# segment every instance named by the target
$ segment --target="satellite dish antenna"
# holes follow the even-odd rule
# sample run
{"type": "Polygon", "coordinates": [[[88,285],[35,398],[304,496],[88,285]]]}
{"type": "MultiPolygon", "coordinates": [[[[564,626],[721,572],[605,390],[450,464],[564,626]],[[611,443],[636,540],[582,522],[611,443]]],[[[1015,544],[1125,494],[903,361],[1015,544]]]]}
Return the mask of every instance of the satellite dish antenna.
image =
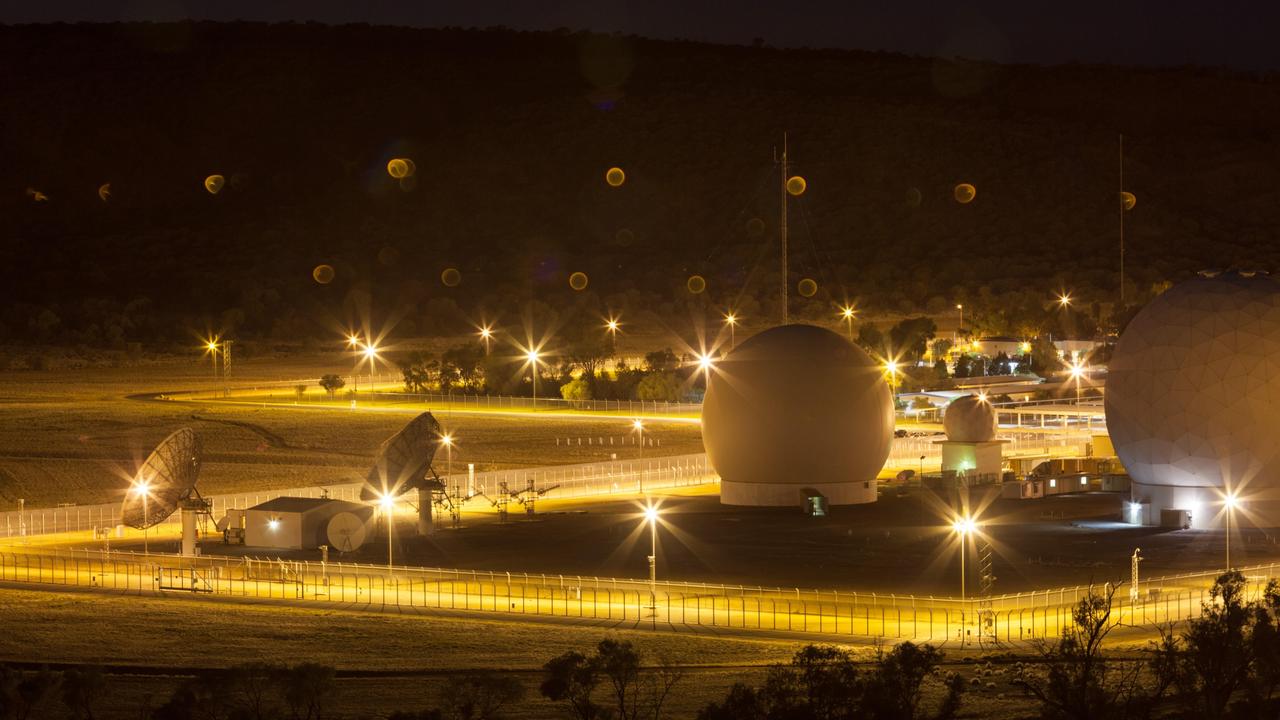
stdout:
{"type": "Polygon", "coordinates": [[[353,552],[363,545],[366,539],[368,528],[367,520],[353,512],[345,511],[334,515],[327,524],[325,534],[329,545],[341,552],[353,552]]]}
{"type": "Polygon", "coordinates": [[[183,428],[174,432],[159,444],[145,460],[135,475],[133,489],[127,493],[121,509],[121,523],[134,528],[144,530],[162,523],[178,510],[183,509],[182,555],[195,555],[196,521],[197,515],[210,513],[209,503],[201,498],[195,488],[201,462],[202,444],[198,435],[191,428],[183,428]]]}
{"type": "Polygon", "coordinates": [[[428,534],[432,528],[432,492],[444,492],[445,486],[432,467],[432,460],[441,443],[442,427],[430,412],[424,412],[416,417],[381,445],[361,491],[361,499],[367,502],[376,501],[388,496],[397,498],[411,490],[418,490],[419,534],[428,534]]]}

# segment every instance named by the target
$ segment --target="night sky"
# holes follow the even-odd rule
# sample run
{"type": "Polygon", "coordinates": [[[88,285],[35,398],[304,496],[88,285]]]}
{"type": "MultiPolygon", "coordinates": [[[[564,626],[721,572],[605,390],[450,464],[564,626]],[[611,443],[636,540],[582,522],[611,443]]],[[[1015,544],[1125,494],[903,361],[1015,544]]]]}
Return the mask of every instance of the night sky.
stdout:
{"type": "Polygon", "coordinates": [[[1252,70],[1280,70],[1280,42],[1276,42],[1280,4],[1269,2],[1227,2],[1076,0],[1067,3],[1020,0],[976,0],[972,2],[860,2],[856,0],[729,1],[653,0],[455,0],[382,1],[318,0],[183,2],[175,0],[53,0],[49,2],[1,0],[0,22],[224,20],[350,22],[428,27],[504,25],[515,29],[544,30],[562,27],[747,45],[756,38],[778,47],[826,47],[890,51],[929,56],[957,56],[1004,62],[1057,64],[1071,62],[1166,66],[1197,65],[1252,70]]]}

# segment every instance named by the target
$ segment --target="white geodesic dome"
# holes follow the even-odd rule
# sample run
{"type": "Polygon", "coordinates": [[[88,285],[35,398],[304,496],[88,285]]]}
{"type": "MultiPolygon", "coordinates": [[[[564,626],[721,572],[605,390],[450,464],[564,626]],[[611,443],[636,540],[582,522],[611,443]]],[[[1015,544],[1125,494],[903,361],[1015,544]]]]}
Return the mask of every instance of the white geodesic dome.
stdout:
{"type": "Polygon", "coordinates": [[[954,400],[945,408],[943,419],[944,427],[948,440],[963,442],[987,442],[995,439],[996,429],[996,415],[994,407],[984,398],[973,395],[968,395],[954,400]]]}
{"type": "Polygon", "coordinates": [[[1230,491],[1260,500],[1252,505],[1261,512],[1280,481],[1280,284],[1269,276],[1253,273],[1227,272],[1206,274],[1173,287],[1142,310],[1123,332],[1108,368],[1105,398],[1107,426],[1117,454],[1133,480],[1133,501],[1151,504],[1149,521],[1158,522],[1160,509],[1182,509],[1193,513],[1193,527],[1220,526],[1223,493],[1230,491]]]}
{"type": "Polygon", "coordinates": [[[867,353],[830,329],[793,323],[773,328],[750,337],[716,363],[712,371],[702,410],[702,437],[710,462],[721,478],[721,502],[730,505],[761,506],[794,506],[815,493],[825,496],[832,505],[875,502],[877,476],[888,456],[894,433],[894,413],[890,390],[879,365],[867,353]]]}

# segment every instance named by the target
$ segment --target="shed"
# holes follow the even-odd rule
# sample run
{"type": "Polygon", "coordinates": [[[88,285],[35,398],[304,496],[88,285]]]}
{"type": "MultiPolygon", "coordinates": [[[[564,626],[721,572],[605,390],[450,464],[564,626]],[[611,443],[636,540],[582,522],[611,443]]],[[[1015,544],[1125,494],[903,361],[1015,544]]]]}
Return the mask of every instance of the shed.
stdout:
{"type": "Polygon", "coordinates": [[[372,515],[372,508],[366,505],[327,498],[310,498],[281,496],[245,510],[245,542],[246,546],[285,549],[313,549],[327,543],[326,530],[328,522],[333,516],[343,512],[350,512],[365,519],[372,515]]]}

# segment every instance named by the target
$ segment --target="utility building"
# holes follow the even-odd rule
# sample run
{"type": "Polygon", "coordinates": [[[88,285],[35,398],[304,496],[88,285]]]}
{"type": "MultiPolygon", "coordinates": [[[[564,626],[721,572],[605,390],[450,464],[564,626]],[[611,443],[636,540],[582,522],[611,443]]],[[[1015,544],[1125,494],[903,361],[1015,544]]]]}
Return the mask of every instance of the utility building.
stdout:
{"type": "Polygon", "coordinates": [[[244,510],[244,540],[246,546],[285,549],[311,549],[330,544],[329,531],[330,520],[341,514],[350,514],[367,524],[372,521],[373,509],[367,505],[325,498],[279,497],[244,510]]]}

